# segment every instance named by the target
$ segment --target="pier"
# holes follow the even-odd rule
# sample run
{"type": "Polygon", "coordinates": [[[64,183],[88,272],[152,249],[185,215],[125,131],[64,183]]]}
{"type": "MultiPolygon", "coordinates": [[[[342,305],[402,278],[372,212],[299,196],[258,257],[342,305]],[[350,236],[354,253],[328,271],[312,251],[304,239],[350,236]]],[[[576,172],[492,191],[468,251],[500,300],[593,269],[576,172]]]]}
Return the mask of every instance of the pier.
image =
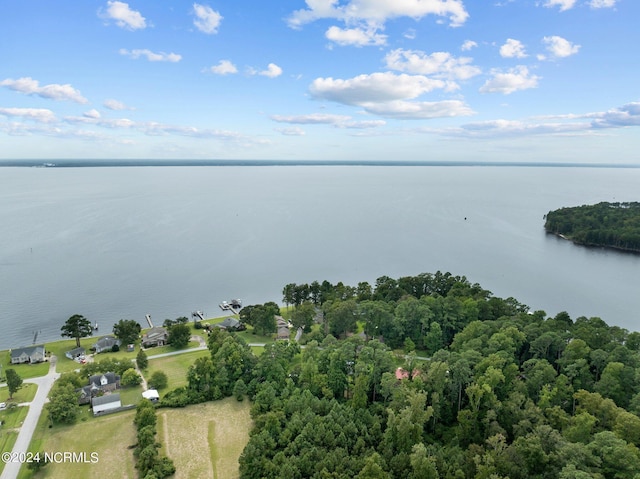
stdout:
{"type": "Polygon", "coordinates": [[[154,327],[152,322],[150,314],[146,314],[145,317],[148,323],[150,328],[152,328],[154,327]]]}

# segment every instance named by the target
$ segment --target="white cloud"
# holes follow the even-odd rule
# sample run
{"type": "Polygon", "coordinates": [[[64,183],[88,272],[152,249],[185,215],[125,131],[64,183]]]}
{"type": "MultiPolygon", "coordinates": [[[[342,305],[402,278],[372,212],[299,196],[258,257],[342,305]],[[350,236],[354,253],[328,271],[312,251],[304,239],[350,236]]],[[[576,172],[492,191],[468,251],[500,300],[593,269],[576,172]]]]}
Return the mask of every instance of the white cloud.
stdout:
{"type": "Polygon", "coordinates": [[[215,11],[209,6],[195,3],[193,5],[193,10],[196,17],[194,20],[194,24],[202,33],[213,34],[217,33],[218,29],[223,18],[220,13],[215,11]]]}
{"type": "Polygon", "coordinates": [[[345,122],[351,119],[351,116],[319,113],[314,113],[314,114],[286,116],[280,115],[272,115],[271,119],[277,122],[296,124],[335,124],[345,122]]]}
{"type": "Polygon", "coordinates": [[[442,89],[447,88],[449,82],[420,75],[397,74],[390,72],[362,75],[349,79],[318,78],[312,82],[309,89],[312,96],[318,99],[323,99],[349,105],[362,107],[366,112],[387,117],[405,119],[418,119],[467,115],[473,113],[462,101],[420,102],[409,101],[435,89],[442,89]]]}
{"type": "Polygon", "coordinates": [[[497,93],[510,94],[516,91],[529,89],[537,87],[539,77],[530,73],[526,66],[518,66],[505,72],[498,70],[492,70],[493,77],[486,82],[479,90],[483,93],[497,93]]]}
{"type": "Polygon", "coordinates": [[[615,6],[616,2],[616,0],[591,0],[589,3],[590,7],[595,9],[604,8],[611,8],[615,6]]]}
{"type": "Polygon", "coordinates": [[[361,105],[367,102],[383,102],[404,99],[411,99],[438,88],[443,88],[447,85],[441,80],[433,79],[420,75],[395,74],[390,72],[365,74],[349,79],[318,78],[313,81],[310,87],[311,94],[315,97],[350,105],[361,105]]]}
{"type": "Polygon", "coordinates": [[[303,25],[321,19],[335,19],[343,21],[348,24],[352,24],[360,22],[382,25],[388,20],[399,17],[407,17],[419,19],[427,15],[434,15],[448,18],[452,27],[462,26],[469,16],[464,7],[462,0],[349,0],[338,6],[338,0],[306,0],[307,8],[295,11],[287,19],[289,26],[293,28],[299,28],[303,25]]]}
{"type": "Polygon", "coordinates": [[[580,45],[576,45],[561,37],[557,36],[551,36],[549,37],[544,37],[542,41],[546,46],[547,51],[549,51],[554,58],[562,58],[570,56],[575,54],[580,50],[580,45]]]}
{"type": "Polygon", "coordinates": [[[509,38],[504,45],[500,46],[500,55],[504,58],[524,58],[527,56],[524,45],[518,40],[513,39],[509,38]]]}
{"type": "Polygon", "coordinates": [[[75,89],[69,84],[51,84],[40,86],[38,81],[28,77],[24,77],[16,80],[10,79],[6,79],[0,82],[0,86],[4,86],[12,90],[29,95],[34,95],[49,99],[58,100],[66,100],[84,104],[88,103],[87,99],[83,97],[79,90],[75,89]]]}
{"type": "Polygon", "coordinates": [[[304,130],[298,127],[292,127],[288,128],[276,128],[275,131],[277,131],[283,135],[288,136],[303,136],[306,134],[304,130]]]}
{"type": "Polygon", "coordinates": [[[363,104],[363,106],[369,113],[376,114],[386,117],[398,119],[428,119],[463,116],[468,116],[474,114],[473,110],[461,101],[457,100],[452,100],[433,102],[413,102],[401,100],[396,100],[388,102],[363,104]]]}
{"type": "Polygon", "coordinates": [[[409,28],[403,35],[404,37],[411,40],[415,39],[417,35],[416,30],[412,28],[409,28]]]}
{"type": "Polygon", "coordinates": [[[376,128],[387,124],[382,120],[371,120],[359,121],[353,120],[351,116],[319,113],[287,116],[279,115],[272,115],[271,120],[282,123],[299,124],[324,124],[331,125],[337,128],[362,129],[376,128]]]}
{"type": "Polygon", "coordinates": [[[0,108],[0,115],[8,117],[16,117],[24,119],[31,120],[41,123],[52,123],[56,121],[55,115],[50,109],[27,108],[0,108]]]}
{"type": "Polygon", "coordinates": [[[103,105],[107,108],[111,110],[119,111],[126,110],[134,110],[134,108],[130,107],[123,103],[117,100],[113,99],[108,99],[104,101],[103,105]]]}
{"type": "Polygon", "coordinates": [[[466,40],[461,47],[461,50],[464,51],[468,51],[478,46],[478,44],[474,41],[470,40],[466,40]]]}
{"type": "Polygon", "coordinates": [[[544,4],[545,7],[550,8],[557,6],[561,7],[560,8],[560,11],[565,11],[570,9],[574,7],[576,0],[547,0],[544,4]]]}
{"type": "Polygon", "coordinates": [[[234,74],[238,72],[237,68],[231,61],[227,60],[221,60],[218,64],[210,67],[209,70],[212,73],[220,75],[234,74]]]}
{"type": "Polygon", "coordinates": [[[182,58],[180,54],[160,52],[157,53],[147,49],[135,49],[130,51],[126,49],[120,49],[119,52],[122,55],[127,56],[133,59],[137,59],[141,57],[146,57],[148,61],[155,62],[179,62],[182,58]]]}
{"type": "Polygon", "coordinates": [[[146,28],[146,19],[137,11],[131,10],[128,4],[120,1],[108,1],[106,11],[100,11],[99,16],[108,20],[114,20],[117,26],[127,29],[132,30],[142,29],[146,28]]]}
{"type": "Polygon", "coordinates": [[[566,114],[532,118],[524,120],[511,120],[499,119],[466,124],[459,127],[431,130],[446,136],[476,138],[503,137],[540,135],[559,135],[592,133],[605,129],[614,129],[640,126],[640,102],[632,102],[617,108],[602,112],[594,112],[582,114],[566,114]]]}
{"type": "Polygon", "coordinates": [[[326,38],[342,46],[350,45],[359,47],[366,46],[386,45],[387,36],[382,34],[377,33],[375,28],[364,29],[360,28],[351,28],[343,29],[336,26],[331,26],[325,33],[326,38]]]}
{"type": "Polygon", "coordinates": [[[427,54],[421,51],[397,49],[388,53],[384,59],[387,67],[394,70],[415,74],[430,75],[436,78],[443,78],[455,80],[466,80],[481,73],[480,69],[470,64],[473,60],[468,57],[455,58],[450,53],[444,52],[435,52],[431,54],[427,54]]]}
{"type": "Polygon", "coordinates": [[[95,109],[92,109],[88,111],[84,113],[83,114],[84,117],[96,119],[101,118],[101,115],[99,111],[95,109]]]}
{"type": "Polygon", "coordinates": [[[266,70],[265,70],[258,72],[259,75],[266,76],[270,78],[274,78],[279,76],[283,73],[282,68],[281,68],[277,65],[273,63],[269,63],[266,70]]]}

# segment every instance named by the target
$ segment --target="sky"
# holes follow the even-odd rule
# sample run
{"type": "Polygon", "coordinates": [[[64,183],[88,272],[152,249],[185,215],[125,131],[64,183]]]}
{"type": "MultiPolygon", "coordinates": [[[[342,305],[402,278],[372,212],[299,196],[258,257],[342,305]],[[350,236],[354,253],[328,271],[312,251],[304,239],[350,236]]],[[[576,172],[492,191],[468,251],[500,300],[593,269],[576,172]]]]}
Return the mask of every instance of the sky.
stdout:
{"type": "Polygon", "coordinates": [[[354,160],[640,163],[640,62],[638,57],[640,5],[639,0],[243,0],[202,2],[143,0],[0,0],[0,159],[52,159],[59,158],[354,160]]]}

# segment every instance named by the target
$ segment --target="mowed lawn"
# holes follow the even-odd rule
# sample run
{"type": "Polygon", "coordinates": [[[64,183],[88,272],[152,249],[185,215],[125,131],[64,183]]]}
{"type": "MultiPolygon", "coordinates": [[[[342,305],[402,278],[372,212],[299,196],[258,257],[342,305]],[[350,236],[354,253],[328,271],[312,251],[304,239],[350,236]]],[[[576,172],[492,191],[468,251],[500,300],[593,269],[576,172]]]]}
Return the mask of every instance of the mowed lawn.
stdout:
{"type": "Polygon", "coordinates": [[[72,426],[57,426],[52,429],[47,429],[40,450],[50,452],[86,452],[89,461],[93,452],[97,452],[98,460],[95,464],[89,463],[50,463],[40,471],[31,477],[52,479],[87,478],[114,479],[133,478],[138,477],[134,465],[133,450],[127,448],[136,443],[136,432],[133,423],[135,411],[128,411],[85,421],[81,421],[72,426]]]}
{"type": "Polygon", "coordinates": [[[155,371],[162,371],[167,375],[168,381],[168,387],[164,392],[183,386],[187,386],[187,371],[197,358],[211,355],[209,350],[198,350],[200,351],[189,352],[181,354],[159,358],[149,360],[147,370],[143,372],[147,381],[155,371]]]}
{"type": "Polygon", "coordinates": [[[234,479],[239,477],[239,469],[238,460],[249,439],[249,432],[251,428],[250,401],[239,402],[234,398],[227,399],[175,409],[158,409],[158,439],[162,444],[162,452],[172,459],[176,467],[175,479],[207,478],[220,479],[234,479]]]}

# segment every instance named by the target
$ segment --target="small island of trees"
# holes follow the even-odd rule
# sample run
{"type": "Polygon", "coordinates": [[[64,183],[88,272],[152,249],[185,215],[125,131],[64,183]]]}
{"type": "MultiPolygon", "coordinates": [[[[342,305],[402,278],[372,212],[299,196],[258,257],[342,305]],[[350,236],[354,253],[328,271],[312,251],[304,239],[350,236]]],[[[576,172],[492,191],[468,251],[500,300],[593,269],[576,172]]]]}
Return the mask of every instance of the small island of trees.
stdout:
{"type": "Polygon", "coordinates": [[[640,202],[613,203],[602,202],[594,205],[585,205],[577,207],[568,207],[550,211],[546,216],[545,228],[547,232],[559,235],[581,245],[612,248],[625,251],[640,252],[640,202]]]}

